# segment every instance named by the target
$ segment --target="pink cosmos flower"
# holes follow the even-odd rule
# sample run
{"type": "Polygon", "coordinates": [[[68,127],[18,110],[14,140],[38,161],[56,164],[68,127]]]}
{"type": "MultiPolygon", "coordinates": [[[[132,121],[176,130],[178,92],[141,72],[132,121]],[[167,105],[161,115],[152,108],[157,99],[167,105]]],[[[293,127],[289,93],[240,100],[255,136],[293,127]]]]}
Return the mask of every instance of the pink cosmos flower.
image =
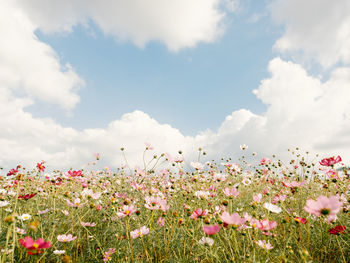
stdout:
{"type": "Polygon", "coordinates": [[[104,256],[103,261],[106,262],[110,260],[111,260],[111,256],[116,252],[116,249],[112,248],[110,248],[103,254],[104,256]]]}
{"type": "Polygon", "coordinates": [[[157,224],[161,227],[165,225],[165,221],[163,217],[159,217],[157,221],[157,224]]]}
{"type": "Polygon", "coordinates": [[[196,162],[191,162],[191,164],[190,162],[191,166],[197,170],[201,170],[205,167],[204,166],[202,163],[196,162]]]}
{"type": "Polygon", "coordinates": [[[73,237],[72,234],[67,234],[69,235],[59,235],[57,236],[57,240],[60,242],[70,242],[78,238],[76,237],[78,236],[73,237]]]}
{"type": "Polygon", "coordinates": [[[159,197],[146,197],[145,199],[146,203],[145,206],[147,209],[154,210],[160,210],[165,211],[169,210],[170,206],[168,205],[166,200],[159,197]]]}
{"type": "Polygon", "coordinates": [[[290,182],[292,183],[286,182],[282,182],[282,183],[285,187],[294,188],[303,186],[306,182],[306,181],[299,182],[295,181],[290,182]]]}
{"type": "Polygon", "coordinates": [[[96,226],[96,223],[85,222],[81,222],[81,225],[87,227],[92,227],[96,226]]]}
{"type": "Polygon", "coordinates": [[[253,200],[258,203],[260,203],[262,200],[262,194],[260,193],[256,195],[253,195],[253,200]]]}
{"type": "Polygon", "coordinates": [[[203,210],[200,208],[199,208],[195,210],[190,217],[195,220],[199,219],[197,218],[205,217],[208,213],[209,212],[208,209],[203,210]]]}
{"type": "Polygon", "coordinates": [[[322,195],[318,197],[316,201],[311,199],[310,199],[306,201],[306,205],[304,208],[304,210],[318,217],[322,215],[333,217],[341,210],[343,204],[339,200],[337,196],[332,196],[328,198],[327,197],[322,195]]]}
{"type": "Polygon", "coordinates": [[[267,158],[262,158],[260,161],[260,165],[266,165],[272,163],[272,160],[271,160],[267,158]]]}
{"type": "Polygon", "coordinates": [[[334,160],[334,157],[326,158],[322,159],[319,163],[324,166],[332,166],[336,164],[337,163],[341,162],[342,160],[340,156],[337,156],[334,160]]]}
{"type": "Polygon", "coordinates": [[[79,198],[75,198],[73,202],[73,203],[68,200],[67,199],[67,204],[72,207],[81,207],[84,205],[81,203],[81,199],[79,198]]]}
{"type": "Polygon", "coordinates": [[[152,144],[146,143],[145,142],[146,150],[153,150],[154,148],[150,145],[152,144]]]}
{"type": "Polygon", "coordinates": [[[123,218],[127,216],[129,216],[138,210],[133,206],[135,205],[124,205],[121,211],[117,213],[117,215],[118,217],[123,218]]]}
{"type": "Polygon", "coordinates": [[[235,213],[231,215],[227,212],[223,212],[223,213],[220,217],[223,222],[228,225],[233,225],[237,227],[243,225],[246,221],[246,219],[245,218],[241,218],[238,213],[235,213]]]}
{"type": "Polygon", "coordinates": [[[27,236],[23,239],[21,239],[19,240],[20,244],[28,250],[27,252],[29,255],[33,255],[42,253],[41,249],[51,248],[51,243],[49,242],[45,242],[45,240],[41,238],[37,239],[39,240],[34,241],[32,237],[28,236],[27,236]]]}
{"type": "Polygon", "coordinates": [[[257,220],[253,223],[255,223],[257,228],[264,231],[268,231],[273,229],[277,227],[277,222],[275,221],[270,221],[266,219],[264,219],[260,221],[258,220],[257,220]]]}
{"type": "Polygon", "coordinates": [[[219,225],[210,225],[208,226],[206,225],[202,228],[203,232],[204,232],[209,235],[213,235],[217,233],[218,233],[221,228],[219,225]]]}
{"type": "Polygon", "coordinates": [[[346,229],[346,226],[344,225],[337,225],[337,226],[333,228],[328,230],[329,233],[333,235],[344,234],[346,229]]]}
{"type": "Polygon", "coordinates": [[[237,197],[239,195],[239,191],[237,190],[235,189],[237,188],[228,188],[228,187],[223,190],[223,191],[226,196],[231,197],[237,197]]]}
{"type": "Polygon", "coordinates": [[[260,247],[265,249],[266,250],[270,250],[274,247],[268,242],[266,244],[266,240],[259,240],[255,242],[260,246],[260,247]]]}
{"type": "Polygon", "coordinates": [[[143,226],[139,229],[137,229],[135,230],[130,232],[131,237],[134,239],[139,238],[137,237],[142,237],[147,234],[149,233],[149,228],[145,227],[147,226],[143,226]]]}

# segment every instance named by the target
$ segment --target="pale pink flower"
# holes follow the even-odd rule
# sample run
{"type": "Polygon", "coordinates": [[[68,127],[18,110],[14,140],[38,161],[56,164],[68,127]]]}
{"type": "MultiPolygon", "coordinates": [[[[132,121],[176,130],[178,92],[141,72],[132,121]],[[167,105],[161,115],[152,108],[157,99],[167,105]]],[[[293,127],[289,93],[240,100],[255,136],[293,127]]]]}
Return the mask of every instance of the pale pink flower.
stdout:
{"type": "Polygon", "coordinates": [[[334,217],[341,209],[343,204],[339,200],[337,196],[325,197],[327,196],[319,196],[316,201],[311,199],[307,200],[306,202],[306,206],[304,207],[305,211],[306,211],[316,216],[321,216],[321,215],[334,217]]]}
{"type": "Polygon", "coordinates": [[[237,197],[239,195],[239,191],[235,188],[230,188],[228,187],[223,190],[223,191],[226,196],[231,197],[237,197]]]}
{"type": "Polygon", "coordinates": [[[78,236],[73,237],[72,234],[67,234],[69,235],[59,235],[57,236],[57,240],[60,242],[70,242],[78,238],[76,237],[78,236]]]}
{"type": "Polygon", "coordinates": [[[202,237],[199,241],[200,244],[204,245],[209,244],[207,245],[212,246],[214,244],[214,240],[212,238],[206,237],[202,237]]]}
{"type": "Polygon", "coordinates": [[[110,248],[103,254],[104,256],[103,261],[106,262],[110,260],[111,260],[111,256],[116,252],[116,249],[114,248],[110,248]]]}
{"type": "Polygon", "coordinates": [[[79,198],[75,198],[73,202],[73,203],[68,200],[67,199],[67,204],[72,207],[81,207],[84,205],[81,203],[81,199],[79,198]]]}
{"type": "Polygon", "coordinates": [[[260,203],[262,200],[262,194],[260,193],[256,195],[253,195],[253,200],[258,203],[260,203]]]}
{"type": "MultiPolygon", "coordinates": [[[[261,230],[266,231],[272,230],[273,229],[277,227],[277,222],[275,221],[270,221],[266,219],[263,220],[259,221],[258,220],[253,222],[255,223],[253,224],[256,224],[256,227],[261,230]]],[[[252,224],[252,221],[251,222],[252,224]]]]}
{"type": "Polygon", "coordinates": [[[130,232],[131,237],[134,239],[139,237],[143,237],[145,235],[149,233],[149,228],[145,227],[147,226],[143,226],[139,229],[137,229],[135,230],[130,232]]]}
{"type": "Polygon", "coordinates": [[[146,150],[153,150],[154,148],[150,145],[152,144],[146,143],[145,142],[146,150]]]}
{"type": "Polygon", "coordinates": [[[81,222],[81,225],[87,227],[92,227],[96,226],[96,223],[85,222],[81,222]]]}
{"type": "Polygon", "coordinates": [[[191,164],[190,162],[191,166],[197,170],[201,170],[205,167],[204,166],[202,163],[196,162],[191,162],[191,164]]]}
{"type": "Polygon", "coordinates": [[[159,197],[145,197],[146,204],[145,205],[146,208],[152,210],[160,210],[165,211],[169,210],[170,206],[168,205],[166,200],[159,197]]]}
{"type": "Polygon", "coordinates": [[[241,218],[238,213],[235,213],[231,215],[227,212],[223,212],[223,213],[220,217],[223,222],[228,225],[233,225],[239,227],[237,226],[243,225],[246,221],[246,219],[245,218],[241,218]]]}
{"type": "Polygon", "coordinates": [[[159,217],[157,221],[157,224],[161,227],[165,225],[165,221],[163,217],[159,217]]]}
{"type": "Polygon", "coordinates": [[[121,218],[128,216],[129,216],[138,210],[133,206],[135,205],[124,205],[121,210],[120,212],[117,212],[117,216],[121,218]]]}
{"type": "Polygon", "coordinates": [[[266,250],[270,250],[274,247],[269,243],[269,240],[266,244],[266,240],[258,240],[257,242],[256,240],[256,245],[257,243],[260,247],[265,249],[266,250]]]}
{"type": "Polygon", "coordinates": [[[294,188],[303,186],[306,182],[306,181],[299,182],[295,181],[290,182],[292,183],[286,182],[282,182],[282,183],[285,187],[294,188]]]}
{"type": "Polygon", "coordinates": [[[272,163],[272,160],[271,160],[267,158],[262,158],[260,161],[260,165],[266,165],[272,163]]]}

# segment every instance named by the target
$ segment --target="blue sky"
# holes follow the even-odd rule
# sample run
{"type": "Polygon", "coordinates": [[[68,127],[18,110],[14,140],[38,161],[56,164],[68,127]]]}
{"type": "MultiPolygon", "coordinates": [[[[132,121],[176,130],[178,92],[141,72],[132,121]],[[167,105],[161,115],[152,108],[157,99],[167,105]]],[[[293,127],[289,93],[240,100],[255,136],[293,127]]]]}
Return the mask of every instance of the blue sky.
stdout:
{"type": "Polygon", "coordinates": [[[242,153],[239,145],[248,144],[247,155],[257,152],[256,158],[270,157],[274,154],[285,160],[290,157],[286,149],[297,147],[322,156],[342,155],[343,160],[350,159],[350,22],[350,2],[346,0],[268,0],[264,1],[222,0],[103,0],[95,1],[75,0],[2,0],[0,7],[0,134],[0,167],[14,167],[19,163],[32,168],[40,160],[45,160],[48,166],[65,169],[69,167],[85,167],[93,158],[94,153],[101,153],[101,165],[117,167],[124,162],[119,149],[125,146],[130,164],[139,164],[145,141],[153,145],[156,153],[168,153],[174,156],[181,149],[190,163],[195,157],[200,146],[208,152],[207,158],[232,157],[237,160],[242,153]]]}
{"type": "Polygon", "coordinates": [[[46,34],[37,29],[36,34],[40,40],[50,45],[58,53],[63,64],[70,63],[78,74],[85,80],[86,86],[79,91],[82,100],[69,115],[57,107],[46,103],[38,103],[27,109],[35,116],[40,117],[52,117],[62,124],[78,129],[103,127],[113,120],[119,118],[125,113],[137,110],[144,111],[162,123],[167,123],[177,128],[185,135],[193,135],[208,128],[216,130],[225,117],[233,111],[243,108],[249,109],[258,115],[267,109],[251,92],[258,87],[262,79],[268,77],[266,66],[275,54],[271,48],[281,33],[281,28],[274,24],[268,16],[264,16],[257,22],[252,21],[253,14],[262,15],[267,13],[265,1],[261,1],[241,6],[237,13],[227,13],[225,34],[213,43],[199,43],[196,47],[183,49],[177,52],[169,51],[163,43],[149,42],[143,49],[130,42],[117,42],[113,37],[105,35],[91,20],[88,28],[80,25],[73,28],[73,32],[68,34],[46,34]]]}

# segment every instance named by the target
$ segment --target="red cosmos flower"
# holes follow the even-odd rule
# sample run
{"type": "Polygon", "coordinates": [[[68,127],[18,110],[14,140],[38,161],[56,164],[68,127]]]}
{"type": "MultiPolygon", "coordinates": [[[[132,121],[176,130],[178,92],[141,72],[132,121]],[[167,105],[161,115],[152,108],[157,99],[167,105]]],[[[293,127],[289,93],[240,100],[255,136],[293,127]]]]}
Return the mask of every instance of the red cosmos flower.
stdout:
{"type": "Polygon", "coordinates": [[[18,173],[18,169],[11,169],[7,174],[7,176],[16,175],[14,174],[18,173]]]}
{"type": "Polygon", "coordinates": [[[326,158],[322,159],[319,163],[324,166],[332,166],[336,164],[337,163],[341,162],[342,160],[340,156],[337,156],[334,160],[334,157],[326,158]]]}
{"type": "Polygon", "coordinates": [[[73,171],[69,170],[68,173],[70,177],[74,177],[83,176],[82,171],[81,170],[75,171],[73,171]]]}
{"type": "Polygon", "coordinates": [[[38,193],[33,193],[29,194],[18,196],[18,200],[19,199],[27,200],[32,198],[38,193]]]}
{"type": "Polygon", "coordinates": [[[46,163],[43,161],[41,163],[37,163],[37,165],[36,166],[39,172],[44,172],[45,168],[46,167],[42,164],[46,163]]]}
{"type": "Polygon", "coordinates": [[[297,217],[293,219],[298,223],[302,224],[306,224],[307,222],[307,220],[305,218],[297,217]]]}
{"type": "Polygon", "coordinates": [[[345,225],[337,225],[336,227],[328,230],[329,233],[333,235],[342,234],[344,234],[345,233],[346,227],[345,225]]]}
{"type": "Polygon", "coordinates": [[[19,241],[21,245],[27,249],[27,254],[32,255],[39,254],[43,252],[41,249],[49,248],[51,247],[51,243],[49,242],[45,242],[45,240],[41,238],[37,239],[39,240],[34,241],[32,237],[28,236],[27,235],[24,239],[20,239],[19,241]]]}
{"type": "Polygon", "coordinates": [[[218,233],[221,228],[219,225],[208,225],[210,226],[205,226],[202,228],[203,232],[204,232],[209,235],[213,235],[217,233],[218,233]]]}

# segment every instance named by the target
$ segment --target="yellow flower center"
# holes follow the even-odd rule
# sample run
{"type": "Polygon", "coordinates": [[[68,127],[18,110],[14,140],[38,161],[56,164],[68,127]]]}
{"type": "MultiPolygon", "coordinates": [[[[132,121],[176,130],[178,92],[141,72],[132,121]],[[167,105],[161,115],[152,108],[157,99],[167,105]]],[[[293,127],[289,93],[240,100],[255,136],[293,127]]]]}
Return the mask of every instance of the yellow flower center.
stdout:
{"type": "Polygon", "coordinates": [[[33,247],[36,249],[40,246],[36,243],[33,243],[33,247]]]}

